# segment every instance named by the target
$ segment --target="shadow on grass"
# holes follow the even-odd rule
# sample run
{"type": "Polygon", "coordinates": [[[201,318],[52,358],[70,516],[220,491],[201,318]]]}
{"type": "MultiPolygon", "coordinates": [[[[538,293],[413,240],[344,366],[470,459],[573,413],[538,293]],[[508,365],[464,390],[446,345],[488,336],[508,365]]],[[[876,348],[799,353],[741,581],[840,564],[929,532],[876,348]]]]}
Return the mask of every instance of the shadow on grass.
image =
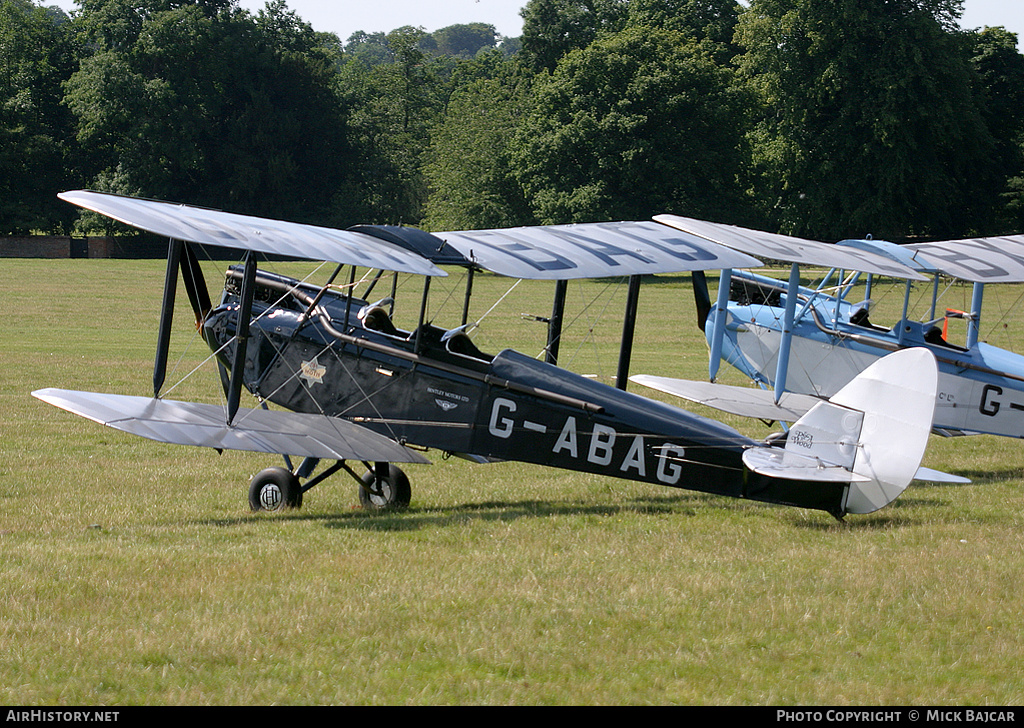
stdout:
{"type": "Polygon", "coordinates": [[[915,482],[908,492],[888,506],[873,513],[861,515],[851,514],[841,521],[822,511],[790,507],[691,491],[672,491],[666,495],[654,494],[634,497],[622,502],[603,504],[574,501],[533,499],[523,500],[487,500],[443,506],[414,506],[398,511],[370,511],[357,507],[334,513],[310,513],[296,510],[273,514],[250,513],[233,518],[205,520],[202,524],[228,527],[250,523],[255,519],[270,519],[276,521],[322,522],[327,528],[375,531],[415,531],[430,528],[442,528],[471,521],[512,521],[524,518],[553,518],[569,516],[588,516],[609,517],[627,513],[641,515],[696,516],[707,510],[775,519],[796,528],[823,532],[880,530],[919,525],[935,515],[936,510],[948,508],[950,503],[938,496],[947,489],[1024,479],[1024,468],[1007,468],[999,471],[957,471],[959,475],[971,478],[970,484],[915,482]]]}
{"type": "Polygon", "coordinates": [[[231,526],[249,523],[255,518],[296,521],[321,521],[326,527],[378,531],[413,531],[429,528],[443,527],[472,520],[487,521],[511,521],[523,518],[550,518],[568,516],[592,516],[609,517],[624,513],[651,514],[693,515],[698,508],[691,502],[701,499],[698,493],[693,498],[683,494],[666,498],[637,498],[626,504],[586,504],[566,501],[524,500],[520,501],[494,500],[440,507],[411,507],[396,511],[371,511],[358,508],[336,514],[305,514],[300,510],[271,514],[251,514],[233,519],[212,519],[206,523],[210,525],[231,526]]]}
{"type": "Polygon", "coordinates": [[[207,520],[204,524],[228,527],[250,523],[255,519],[265,519],[308,522],[321,522],[328,528],[376,531],[415,531],[430,528],[442,528],[471,521],[512,521],[524,518],[551,518],[579,516],[611,517],[623,514],[688,517],[714,511],[748,514],[755,517],[775,518],[784,513],[792,514],[791,525],[822,530],[831,530],[860,526],[858,522],[839,522],[825,512],[766,504],[751,500],[735,499],[696,492],[685,491],[667,496],[639,496],[622,503],[610,504],[587,504],[574,501],[542,500],[489,500],[445,506],[421,507],[414,506],[398,511],[369,511],[357,507],[344,512],[311,514],[296,510],[274,514],[248,514],[236,518],[207,520]]]}

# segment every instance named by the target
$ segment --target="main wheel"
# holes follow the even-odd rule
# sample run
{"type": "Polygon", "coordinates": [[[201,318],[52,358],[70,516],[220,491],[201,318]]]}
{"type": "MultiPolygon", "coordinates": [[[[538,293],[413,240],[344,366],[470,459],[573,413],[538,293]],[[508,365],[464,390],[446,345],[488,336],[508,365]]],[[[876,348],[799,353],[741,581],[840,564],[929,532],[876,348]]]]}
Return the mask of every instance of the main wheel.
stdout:
{"type": "Polygon", "coordinates": [[[361,504],[367,510],[403,509],[409,506],[411,499],[411,487],[407,476],[400,468],[393,464],[382,463],[384,471],[378,485],[376,470],[368,470],[361,478],[362,484],[359,489],[359,496],[361,504]]]}
{"type": "Polygon", "coordinates": [[[280,467],[271,467],[261,471],[252,478],[249,491],[249,502],[253,511],[278,511],[287,508],[301,508],[302,496],[302,490],[297,477],[287,469],[280,467]]]}

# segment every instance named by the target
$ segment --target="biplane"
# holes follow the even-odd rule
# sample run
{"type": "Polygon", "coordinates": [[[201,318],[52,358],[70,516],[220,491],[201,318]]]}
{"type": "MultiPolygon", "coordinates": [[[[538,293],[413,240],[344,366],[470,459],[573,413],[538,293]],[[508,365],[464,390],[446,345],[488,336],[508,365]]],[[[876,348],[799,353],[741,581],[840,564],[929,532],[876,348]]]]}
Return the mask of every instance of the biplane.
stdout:
{"type": "Polygon", "coordinates": [[[1024,356],[988,344],[979,338],[982,304],[986,284],[1024,282],[1024,235],[899,245],[876,239],[848,240],[830,244],[667,215],[657,219],[680,230],[759,257],[790,263],[788,282],[744,270],[723,270],[716,302],[712,305],[706,289],[697,292],[707,314],[701,321],[710,348],[709,382],[693,382],[646,376],[635,376],[633,381],[732,413],[767,420],[795,421],[818,402],[831,396],[874,362],[893,352],[921,346],[933,353],[940,371],[933,431],[946,437],[979,433],[1024,438],[1024,356]],[[884,326],[873,320],[872,288],[881,276],[901,280],[903,288],[902,313],[894,325],[884,326]],[[937,310],[940,283],[944,278],[972,285],[970,310],[937,310]],[[755,382],[759,388],[734,387],[715,383],[719,362],[724,360],[755,382]],[[911,294],[914,281],[930,283],[930,304],[920,321],[911,316],[911,294]],[[800,266],[815,266],[828,271],[815,287],[800,286],[800,266]],[[949,318],[967,319],[966,338],[959,342],[948,335],[949,318]]]}
{"type": "Polygon", "coordinates": [[[162,309],[157,337],[152,397],[51,389],[32,392],[39,399],[107,426],[166,443],[260,452],[284,456],[284,466],[269,467],[251,478],[249,506],[268,511],[300,506],[305,493],[335,473],[346,472],[358,483],[360,502],[369,509],[409,505],[412,486],[400,465],[427,462],[426,451],[458,455],[480,463],[512,460],[757,501],[826,511],[836,517],[872,512],[892,502],[916,476],[932,425],[938,373],[934,355],[924,347],[908,348],[879,360],[794,422],[783,441],[756,441],[721,423],[625,390],[641,275],[756,267],[759,259],[656,220],[432,233],[406,227],[364,225],[342,230],[245,216],[221,211],[88,191],[61,193],[64,200],[169,240],[162,309]],[[555,283],[545,361],[510,350],[486,354],[471,340],[466,312],[447,329],[427,316],[431,279],[447,276],[452,265],[467,268],[466,301],[471,294],[474,270],[555,283]],[[557,354],[566,282],[576,278],[626,277],[630,280],[616,387],[558,367],[557,354]],[[202,336],[216,361],[224,396],[218,405],[162,397],[178,282],[184,285],[202,336]],[[394,324],[394,295],[372,295],[379,276],[361,293],[331,285],[350,267],[350,284],[357,268],[417,275],[424,281],[417,325],[405,331],[394,324]],[[326,285],[315,285],[258,268],[257,254],[327,261],[337,265],[326,285]],[[242,250],[242,261],[227,268],[221,300],[213,304],[198,264],[196,245],[242,250]],[[254,397],[255,407],[242,407],[243,389],[254,397]]]}

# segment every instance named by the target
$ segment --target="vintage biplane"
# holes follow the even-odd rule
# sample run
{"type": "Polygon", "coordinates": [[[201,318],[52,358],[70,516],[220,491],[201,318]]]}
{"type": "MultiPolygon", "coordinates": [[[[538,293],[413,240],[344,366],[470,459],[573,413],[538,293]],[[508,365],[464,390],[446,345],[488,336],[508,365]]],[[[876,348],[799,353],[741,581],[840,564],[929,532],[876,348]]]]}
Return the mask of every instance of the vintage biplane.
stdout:
{"type": "Polygon", "coordinates": [[[724,269],[714,305],[704,288],[697,300],[705,301],[707,316],[701,321],[710,347],[709,382],[690,382],[650,376],[634,376],[634,381],[732,413],[766,420],[795,421],[818,402],[833,395],[874,362],[893,352],[921,346],[932,352],[940,370],[933,431],[949,436],[981,433],[1024,438],[1024,356],[988,344],[978,338],[983,297],[987,284],[1024,282],[1024,235],[899,245],[877,239],[847,240],[830,244],[668,215],[656,219],[689,234],[767,259],[790,263],[789,282],[746,271],[724,269]],[[872,286],[885,276],[903,281],[902,315],[892,326],[881,326],[872,319],[872,286]],[[970,311],[936,309],[942,279],[973,284],[970,311]],[[725,360],[760,386],[756,389],[715,383],[720,360],[725,360]],[[931,299],[919,321],[910,315],[913,281],[925,281],[931,299]],[[800,266],[810,266],[829,270],[816,287],[800,286],[800,266]],[[951,317],[967,320],[966,339],[955,342],[946,329],[951,317]],[[879,256],[890,264],[877,266],[879,256]]]}
{"type": "Polygon", "coordinates": [[[478,462],[513,460],[764,502],[823,510],[837,517],[874,511],[893,501],[915,477],[931,430],[937,380],[935,358],[925,347],[911,348],[880,360],[792,424],[784,442],[755,441],[722,424],[625,390],[641,275],[755,267],[758,259],[657,221],[586,224],[430,234],[408,227],[364,226],[341,230],[263,219],[171,203],[85,191],[62,193],[64,200],[170,240],[154,369],[153,396],[131,396],[53,389],[33,392],[39,399],[117,429],[168,443],[271,453],[285,457],[285,467],[269,467],[252,478],[248,498],[255,511],[300,506],[305,492],[342,470],[358,481],[361,502],[370,509],[408,505],[410,482],[396,463],[426,463],[425,450],[460,455],[478,462]],[[556,283],[545,362],[510,350],[485,354],[470,337],[466,313],[448,329],[426,316],[430,284],[454,265],[468,269],[465,297],[470,297],[474,270],[556,283]],[[615,276],[630,279],[617,386],[610,386],[556,366],[566,280],[615,276]],[[163,398],[175,296],[180,279],[188,295],[202,336],[216,358],[224,393],[222,405],[163,398]],[[378,278],[361,294],[331,285],[348,267],[368,269],[420,275],[424,282],[417,326],[405,331],[393,322],[394,295],[370,296],[378,278]],[[327,284],[315,285],[257,268],[256,254],[329,261],[337,265],[327,284]],[[220,302],[211,302],[194,247],[209,245],[245,251],[243,261],[228,268],[220,302]],[[241,407],[242,389],[254,395],[257,407],[241,407]]]}

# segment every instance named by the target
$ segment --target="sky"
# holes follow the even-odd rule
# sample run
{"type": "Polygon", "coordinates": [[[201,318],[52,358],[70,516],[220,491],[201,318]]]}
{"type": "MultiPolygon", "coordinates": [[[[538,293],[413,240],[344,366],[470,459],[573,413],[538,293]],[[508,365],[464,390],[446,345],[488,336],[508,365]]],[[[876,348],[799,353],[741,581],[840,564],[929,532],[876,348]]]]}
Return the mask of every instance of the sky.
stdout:
{"type": "MultiPolygon", "coordinates": [[[[522,21],[519,13],[527,0],[287,0],[288,6],[316,30],[336,33],[344,42],[355,31],[386,32],[407,25],[423,27],[428,33],[450,25],[481,22],[493,25],[501,36],[514,37],[521,35],[522,21]]],[[[968,29],[990,26],[1003,26],[1024,40],[1024,3],[1019,0],[966,0],[961,25],[968,29]]],[[[75,0],[43,0],[41,4],[56,4],[69,12],[77,8],[75,0]]],[[[255,12],[265,7],[265,0],[241,0],[240,6],[255,12]]]]}

